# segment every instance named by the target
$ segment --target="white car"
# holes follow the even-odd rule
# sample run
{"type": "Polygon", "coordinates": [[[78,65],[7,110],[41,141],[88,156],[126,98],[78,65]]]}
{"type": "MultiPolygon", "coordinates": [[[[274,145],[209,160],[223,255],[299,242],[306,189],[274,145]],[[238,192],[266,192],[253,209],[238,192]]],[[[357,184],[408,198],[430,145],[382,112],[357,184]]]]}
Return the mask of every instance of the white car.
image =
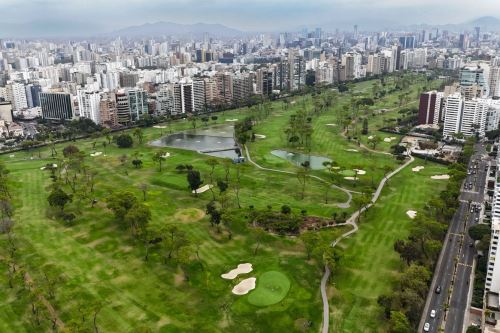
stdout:
{"type": "Polygon", "coordinates": [[[429,323],[425,323],[424,326],[423,330],[426,332],[429,332],[430,328],[430,324],[429,323]]]}
{"type": "Polygon", "coordinates": [[[434,310],[431,310],[430,315],[431,318],[435,318],[436,314],[436,310],[432,309],[434,310]]]}

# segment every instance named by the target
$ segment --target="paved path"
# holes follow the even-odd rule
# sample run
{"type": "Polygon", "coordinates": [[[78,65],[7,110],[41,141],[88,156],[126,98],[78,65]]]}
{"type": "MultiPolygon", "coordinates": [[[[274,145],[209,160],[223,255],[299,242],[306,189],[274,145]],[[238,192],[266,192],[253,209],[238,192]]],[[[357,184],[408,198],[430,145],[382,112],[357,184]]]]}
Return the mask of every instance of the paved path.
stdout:
{"type": "MultiPolygon", "coordinates": [[[[409,160],[382,179],[369,204],[363,207],[352,214],[350,218],[345,222],[353,227],[353,229],[340,236],[339,238],[332,242],[331,246],[334,247],[342,240],[350,236],[358,231],[358,227],[356,222],[360,214],[361,214],[371,207],[378,199],[387,181],[406,167],[414,161],[414,159],[411,155],[409,160]]],[[[323,318],[322,333],[329,333],[329,320],[330,312],[328,300],[326,290],[326,284],[328,281],[331,273],[328,267],[325,265],[325,271],[321,281],[320,289],[323,302],[323,318]]]]}
{"type": "MultiPolygon", "coordinates": [[[[293,175],[296,175],[296,173],[289,171],[282,170],[263,167],[252,160],[248,149],[246,145],[245,144],[245,149],[248,161],[254,165],[258,168],[262,170],[281,173],[293,175]]],[[[347,194],[349,199],[345,202],[343,203],[339,203],[336,205],[340,208],[348,208],[350,207],[350,203],[352,200],[352,193],[360,194],[362,193],[343,188],[336,185],[332,184],[332,188],[335,188],[347,194]]],[[[327,181],[317,176],[313,175],[308,175],[309,177],[320,181],[324,183],[328,183],[327,181]]]]}

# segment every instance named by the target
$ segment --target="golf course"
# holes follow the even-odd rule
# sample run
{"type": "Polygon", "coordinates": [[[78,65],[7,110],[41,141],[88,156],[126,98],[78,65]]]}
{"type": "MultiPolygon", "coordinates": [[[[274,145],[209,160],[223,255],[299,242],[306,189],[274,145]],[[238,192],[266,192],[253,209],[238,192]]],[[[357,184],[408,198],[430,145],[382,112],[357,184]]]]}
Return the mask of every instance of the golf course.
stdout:
{"type": "Polygon", "coordinates": [[[330,308],[330,332],[387,332],[387,323],[377,302],[379,296],[390,291],[397,281],[402,262],[394,248],[394,242],[407,236],[412,226],[408,211],[422,212],[427,201],[446,187],[447,180],[434,180],[430,176],[447,174],[445,166],[417,159],[387,182],[378,201],[359,218],[357,232],[337,245],[334,257],[328,245],[353,228],[345,221],[364,204],[387,174],[405,162],[404,156],[395,159],[391,147],[399,143],[402,135],[377,131],[405,116],[400,110],[415,108],[419,92],[439,86],[440,80],[428,80],[424,75],[406,74],[411,83],[396,90],[396,78],[384,81],[385,94],[373,97],[372,87],[379,79],[356,83],[347,92],[327,91],[289,97],[259,105],[220,112],[207,121],[196,117],[174,120],[154,126],[96,135],[3,154],[0,158],[7,171],[13,226],[0,237],[0,284],[0,332],[318,332],[322,324],[322,304],[320,284],[325,265],[335,261],[327,290],[330,308]],[[183,148],[184,140],[197,147],[206,141],[222,145],[238,133],[248,117],[245,142],[237,149],[246,162],[239,163],[197,148],[183,148]],[[120,136],[129,136],[133,141],[129,147],[120,146],[120,136]],[[329,102],[318,106],[316,101],[331,93],[329,102]],[[303,234],[316,236],[312,249],[303,234]],[[372,103],[358,104],[355,99],[373,99],[372,103]],[[417,173],[411,169],[422,165],[417,173]]]}

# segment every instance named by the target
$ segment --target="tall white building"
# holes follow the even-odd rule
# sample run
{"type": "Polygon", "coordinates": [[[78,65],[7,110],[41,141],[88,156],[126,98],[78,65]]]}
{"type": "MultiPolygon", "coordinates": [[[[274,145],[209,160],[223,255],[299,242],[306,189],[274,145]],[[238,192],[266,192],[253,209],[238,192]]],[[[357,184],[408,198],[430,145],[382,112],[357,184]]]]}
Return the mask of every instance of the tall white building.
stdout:
{"type": "Polygon", "coordinates": [[[80,117],[91,119],[94,123],[99,124],[100,122],[100,105],[101,97],[100,93],[96,91],[91,91],[93,92],[88,91],[78,90],[77,95],[78,106],[79,106],[80,117]]]}
{"type": "Polygon", "coordinates": [[[490,99],[484,98],[475,98],[468,100],[463,95],[457,92],[447,96],[445,104],[445,116],[443,134],[444,138],[451,138],[454,134],[461,133],[465,136],[471,136],[478,135],[479,137],[483,137],[488,126],[493,128],[495,125],[495,117],[499,117],[495,114],[497,107],[497,103],[490,99]],[[491,125],[486,124],[488,120],[491,121],[491,125]]]}
{"type": "MultiPolygon", "coordinates": [[[[491,238],[488,259],[487,273],[485,287],[486,290],[492,293],[500,294],[500,256],[496,256],[500,234],[500,182],[496,179],[491,214],[491,238]]],[[[500,159],[499,157],[496,164],[500,163],[500,159]]]]}
{"type": "Polygon", "coordinates": [[[447,138],[451,137],[452,135],[460,132],[461,119],[463,106],[463,99],[460,93],[455,93],[450,95],[446,98],[445,107],[445,115],[443,132],[443,136],[447,138]]]}
{"type": "Polygon", "coordinates": [[[28,108],[25,88],[23,84],[15,82],[6,85],[7,101],[11,102],[14,111],[20,111],[28,108]]]}

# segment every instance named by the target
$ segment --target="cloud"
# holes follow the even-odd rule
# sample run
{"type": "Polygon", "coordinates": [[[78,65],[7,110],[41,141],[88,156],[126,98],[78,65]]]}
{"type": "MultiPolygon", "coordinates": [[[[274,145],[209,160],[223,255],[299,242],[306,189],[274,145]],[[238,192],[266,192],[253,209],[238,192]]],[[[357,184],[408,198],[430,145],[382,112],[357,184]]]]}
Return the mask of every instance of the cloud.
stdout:
{"type": "MultiPolygon", "coordinates": [[[[360,28],[374,26],[378,22],[384,22],[388,25],[399,24],[428,23],[432,24],[445,23],[457,23],[493,13],[500,13],[500,0],[483,0],[479,1],[459,0],[315,0],[306,1],[302,0],[0,0],[0,12],[2,16],[0,27],[5,29],[5,24],[17,25],[47,22],[50,31],[61,29],[71,32],[76,30],[89,34],[113,30],[133,25],[159,21],[171,21],[179,23],[194,23],[198,22],[221,23],[241,30],[260,31],[293,30],[300,26],[324,26],[341,28],[358,24],[360,28]]],[[[37,26],[38,33],[44,33],[43,23],[37,26]]],[[[7,30],[0,29],[0,33],[7,33],[7,30]]]]}

